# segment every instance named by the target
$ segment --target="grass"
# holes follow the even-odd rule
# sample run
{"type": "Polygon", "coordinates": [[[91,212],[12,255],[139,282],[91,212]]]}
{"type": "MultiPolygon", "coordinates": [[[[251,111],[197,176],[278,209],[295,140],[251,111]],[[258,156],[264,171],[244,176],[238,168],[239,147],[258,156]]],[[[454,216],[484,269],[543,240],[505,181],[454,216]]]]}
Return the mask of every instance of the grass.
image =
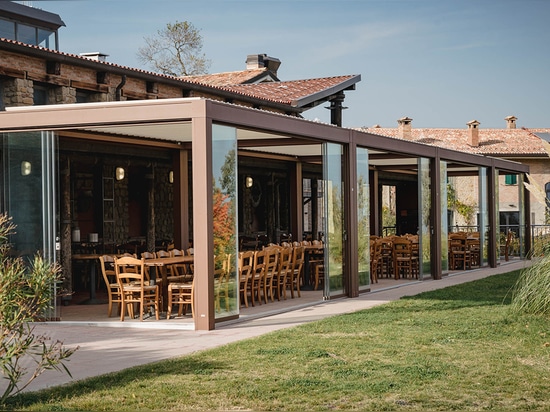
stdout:
{"type": "Polygon", "coordinates": [[[101,410],[131,411],[154,410],[253,410],[258,411],[393,410],[550,410],[550,322],[544,317],[514,315],[509,309],[510,290],[518,277],[518,271],[460,285],[425,293],[356,313],[338,316],[181,358],[138,367],[65,386],[19,396],[10,406],[18,410],[96,411],[101,410]]]}

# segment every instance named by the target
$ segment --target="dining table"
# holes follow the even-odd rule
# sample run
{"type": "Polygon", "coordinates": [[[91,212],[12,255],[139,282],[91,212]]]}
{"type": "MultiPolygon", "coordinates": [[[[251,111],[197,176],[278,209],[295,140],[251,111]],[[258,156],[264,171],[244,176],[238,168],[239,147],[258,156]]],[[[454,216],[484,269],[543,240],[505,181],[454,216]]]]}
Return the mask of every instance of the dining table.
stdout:
{"type": "Polygon", "coordinates": [[[163,310],[167,310],[168,292],[168,281],[167,268],[172,265],[181,264],[193,264],[194,260],[194,255],[184,255],[180,256],[177,256],[161,258],[144,259],[144,264],[151,269],[150,278],[153,282],[157,277],[156,273],[157,269],[160,270],[161,278],[161,289],[163,310]]]}
{"type": "Polygon", "coordinates": [[[96,294],[97,275],[98,271],[97,268],[99,261],[100,254],[91,253],[87,254],[73,254],[71,257],[73,261],[83,261],[88,269],[88,273],[90,277],[89,288],[90,298],[80,303],[82,304],[101,304],[106,302],[103,300],[97,299],[96,294]]]}

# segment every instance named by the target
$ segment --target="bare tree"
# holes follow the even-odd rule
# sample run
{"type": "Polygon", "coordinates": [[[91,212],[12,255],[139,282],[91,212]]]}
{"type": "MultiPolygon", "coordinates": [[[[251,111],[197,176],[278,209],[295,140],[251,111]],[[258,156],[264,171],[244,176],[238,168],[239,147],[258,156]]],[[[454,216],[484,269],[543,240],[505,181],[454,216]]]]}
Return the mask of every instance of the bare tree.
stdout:
{"type": "Polygon", "coordinates": [[[182,22],[177,21],[173,24],[169,22],[164,29],[158,30],[156,36],[144,37],[145,45],[139,48],[137,54],[138,59],[143,63],[149,66],[155,71],[168,75],[175,76],[183,76],[205,74],[211,62],[201,53],[202,47],[202,37],[199,30],[191,23],[186,21],[182,22]]]}

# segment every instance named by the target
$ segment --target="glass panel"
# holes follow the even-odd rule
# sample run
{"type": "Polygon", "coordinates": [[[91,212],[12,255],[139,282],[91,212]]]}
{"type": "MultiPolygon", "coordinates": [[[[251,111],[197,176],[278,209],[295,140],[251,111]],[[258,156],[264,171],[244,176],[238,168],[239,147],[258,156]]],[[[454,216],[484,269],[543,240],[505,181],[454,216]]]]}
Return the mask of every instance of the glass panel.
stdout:
{"type": "Polygon", "coordinates": [[[55,49],[55,32],[49,30],[38,28],[38,46],[40,46],[51,49],[55,49]]]}
{"type": "Polygon", "coordinates": [[[424,274],[431,275],[431,265],[430,256],[431,252],[430,243],[431,233],[430,229],[431,225],[430,215],[431,211],[431,193],[430,170],[430,160],[426,158],[418,158],[418,205],[419,214],[418,218],[419,222],[418,234],[419,242],[418,248],[419,254],[419,279],[422,279],[424,274]]]}
{"type": "Polygon", "coordinates": [[[325,227],[324,233],[326,234],[325,259],[325,269],[324,296],[327,298],[334,295],[344,294],[343,258],[343,239],[344,221],[342,171],[342,167],[343,149],[342,145],[330,143],[323,144],[323,160],[324,172],[323,189],[326,214],[325,227]]]}
{"type": "MultiPolygon", "coordinates": [[[[55,261],[59,243],[56,220],[57,212],[56,197],[57,189],[55,184],[57,172],[56,165],[56,138],[52,132],[23,132],[5,134],[2,138],[2,156],[3,210],[12,218],[16,228],[16,232],[10,239],[13,255],[23,257],[26,261],[39,253],[51,262],[55,261]]],[[[59,318],[55,314],[56,310],[54,301],[54,313],[45,315],[49,318],[59,318]]]]}
{"type": "Polygon", "coordinates": [[[24,43],[33,45],[37,45],[36,33],[36,29],[37,28],[19,23],[17,25],[17,40],[24,43]]]}
{"type": "Polygon", "coordinates": [[[478,178],[479,188],[479,194],[478,203],[479,211],[478,226],[480,234],[480,265],[485,266],[488,261],[488,236],[487,236],[489,228],[488,223],[488,210],[487,173],[487,168],[483,167],[479,167],[479,174],[478,178]]]}
{"type": "Polygon", "coordinates": [[[237,173],[237,136],[235,128],[213,124],[212,136],[213,200],[213,226],[215,265],[215,275],[214,288],[216,319],[239,314],[238,300],[239,296],[239,289],[237,273],[237,173]]]}
{"type": "Polygon", "coordinates": [[[13,22],[2,19],[0,19],[0,37],[8,39],[15,40],[15,23],[13,22]]]}
{"type": "Polygon", "coordinates": [[[359,290],[364,290],[370,288],[370,229],[369,214],[369,180],[368,157],[368,150],[363,148],[357,148],[356,154],[357,172],[357,211],[358,233],[358,263],[359,285],[359,290]]]}
{"type": "Polygon", "coordinates": [[[440,161],[440,195],[441,231],[441,249],[442,273],[447,273],[449,269],[448,240],[448,204],[447,181],[447,162],[443,161],[440,161]]]}
{"type": "Polygon", "coordinates": [[[525,214],[530,212],[525,210],[524,200],[524,175],[520,174],[518,177],[518,199],[519,221],[519,234],[518,232],[519,240],[519,257],[523,259],[526,255],[527,251],[525,249],[525,232],[526,228],[525,221],[525,214]]]}

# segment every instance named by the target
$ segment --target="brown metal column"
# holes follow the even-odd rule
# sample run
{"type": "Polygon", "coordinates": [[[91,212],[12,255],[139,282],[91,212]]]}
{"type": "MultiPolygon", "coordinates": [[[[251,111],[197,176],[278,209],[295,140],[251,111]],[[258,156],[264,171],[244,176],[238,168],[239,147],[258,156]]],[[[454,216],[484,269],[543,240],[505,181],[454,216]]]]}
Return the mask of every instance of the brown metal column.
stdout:
{"type": "MultiPolygon", "coordinates": [[[[213,204],[212,183],[213,179],[212,166],[212,120],[207,118],[205,112],[204,117],[194,117],[192,123],[192,161],[193,183],[193,229],[195,300],[195,330],[213,330],[215,326],[214,295],[214,282],[213,278],[214,268],[213,221],[213,204]]],[[[206,111],[206,104],[203,109],[206,111]]]]}
{"type": "MultiPolygon", "coordinates": [[[[524,214],[524,222],[525,226],[524,235],[524,256],[520,256],[523,258],[531,258],[532,239],[531,222],[530,192],[523,184],[521,189],[519,190],[523,190],[523,209],[519,212],[524,214]]],[[[523,174],[522,178],[522,182],[525,182],[527,178],[527,174],[523,174]]]]}

